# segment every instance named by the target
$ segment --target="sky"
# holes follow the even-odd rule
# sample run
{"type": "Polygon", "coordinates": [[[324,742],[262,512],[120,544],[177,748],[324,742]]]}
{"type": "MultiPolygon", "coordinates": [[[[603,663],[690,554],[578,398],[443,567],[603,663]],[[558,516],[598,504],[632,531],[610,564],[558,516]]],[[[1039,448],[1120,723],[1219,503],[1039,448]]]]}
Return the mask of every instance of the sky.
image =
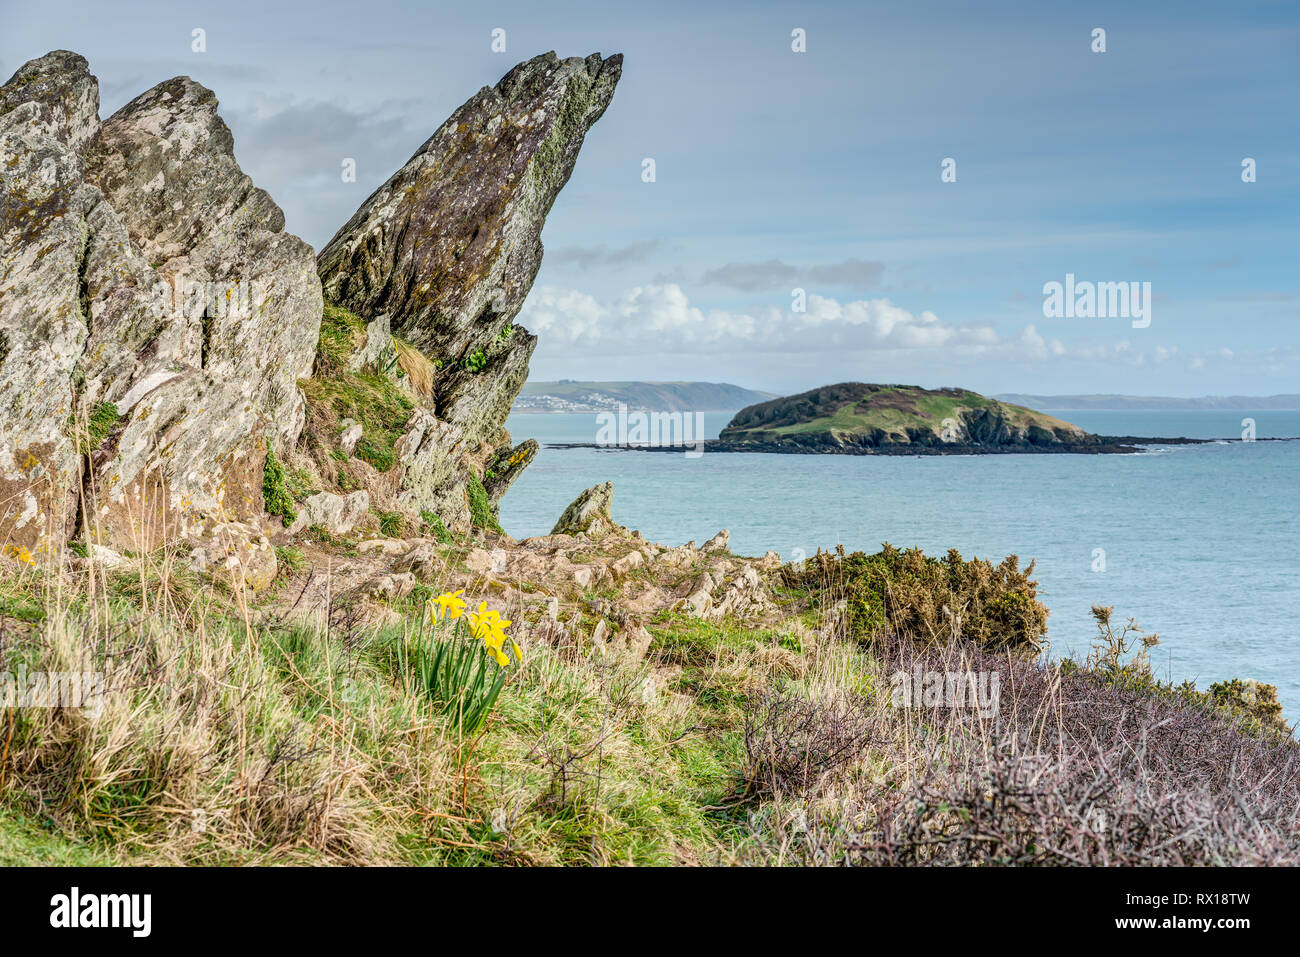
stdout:
{"type": "Polygon", "coordinates": [[[844,380],[960,386],[987,393],[1269,394],[1300,391],[1300,2],[1028,3],[919,0],[891,3],[675,2],[362,2],[0,0],[0,76],[55,48],[84,54],[101,85],[102,117],[157,83],[184,73],[216,91],[242,167],[283,206],[288,227],[319,250],[369,194],[399,168],[456,107],[518,62],[551,49],[563,56],[624,53],[623,76],[607,114],[594,126],[543,230],[544,265],[517,321],[539,336],[532,379],[717,380],[784,394],[844,380]],[[1128,282],[1150,293],[1149,319],[1044,315],[1045,285],[1128,282]],[[343,160],[356,160],[356,182],[342,181],[343,160]],[[493,30],[505,30],[505,53],[492,51],[493,30]],[[1245,160],[1253,160],[1254,182],[1242,181],[1245,160]]]}

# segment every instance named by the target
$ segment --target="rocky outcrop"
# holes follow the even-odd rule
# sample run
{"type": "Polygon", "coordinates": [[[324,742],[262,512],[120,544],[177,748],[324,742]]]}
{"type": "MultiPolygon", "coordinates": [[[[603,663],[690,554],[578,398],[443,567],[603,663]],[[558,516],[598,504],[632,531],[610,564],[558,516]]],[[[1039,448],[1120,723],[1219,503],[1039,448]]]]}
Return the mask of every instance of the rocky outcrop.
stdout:
{"type": "Polygon", "coordinates": [[[402,489],[397,498],[398,504],[411,512],[429,511],[441,518],[448,529],[454,532],[466,532],[471,528],[466,491],[470,476],[477,469],[472,460],[465,454],[462,430],[457,426],[441,421],[425,409],[417,409],[408,423],[406,433],[396,444],[399,463],[403,470],[402,489]]]}
{"type": "Polygon", "coordinates": [[[541,265],[540,234],[545,216],[570,175],[585,134],[608,106],[621,71],[621,56],[560,59],[551,52],[516,66],[494,87],[483,89],[457,110],[399,171],[374,193],[322,251],[317,261],[327,297],[367,319],[386,313],[396,334],[444,364],[437,386],[436,416],[461,428],[470,447],[493,438],[525,380],[535,338],[513,322],[541,265]]]}
{"type": "MultiPolygon", "coordinates": [[[[437,514],[452,531],[468,531],[476,477],[483,480],[492,509],[538,451],[534,441],[513,445],[502,424],[525,379],[535,338],[512,324],[540,266],[543,219],[571,173],[584,135],[609,105],[622,57],[533,58],[469,99],[355,215],[317,259],[308,245],[284,231],[283,211],[240,168],[214,93],[184,76],[162,82],[101,123],[97,83],[83,57],[58,50],[22,66],[0,90],[0,549],[10,557],[38,563],[76,535],[95,546],[141,551],[181,538],[194,542],[205,568],[240,568],[241,580],[265,582],[263,484],[284,481],[264,474],[267,447],[294,457],[307,414],[299,386],[317,363],[326,281],[331,296],[359,315],[346,363],[330,359],[330,371],[362,379],[390,376],[384,418],[362,416],[356,400],[347,411],[367,424],[313,413],[331,453],[364,458],[371,504],[437,514]],[[250,538],[241,545],[230,538],[245,529],[250,538]]],[[[336,528],[355,523],[354,505],[316,497],[300,509],[314,523],[336,528]]]]}
{"type": "Polygon", "coordinates": [[[0,91],[0,117],[22,107],[28,107],[28,116],[50,136],[74,152],[79,151],[98,129],[99,91],[97,81],[90,73],[87,61],[78,54],[68,51],[55,51],[21,66],[0,91]]]}
{"type": "Polygon", "coordinates": [[[540,448],[536,439],[528,439],[511,448],[508,444],[501,449],[491,463],[484,479],[484,485],[492,505],[495,509],[506,492],[534,459],[540,448]]]}
{"type": "Polygon", "coordinates": [[[610,511],[613,494],[613,483],[606,482],[584,490],[564,511],[551,531],[550,535],[585,535],[596,537],[623,528],[611,519],[610,511]]]}
{"type": "Polygon", "coordinates": [[[296,439],[304,417],[296,380],[310,371],[322,299],[310,247],[283,231],[283,214],[239,169],[213,93],[183,77],[158,85],[100,125],[97,84],[83,58],[60,50],[24,65],[0,91],[0,339],[0,494],[10,505],[0,511],[0,542],[39,553],[75,532],[78,521],[92,540],[141,550],[178,536],[197,537],[230,522],[259,521],[265,437],[287,446],[296,439]]]}
{"type": "Polygon", "coordinates": [[[83,279],[93,239],[92,220],[112,232],[111,211],[101,210],[102,196],[83,182],[79,150],[98,123],[98,90],[83,58],[61,51],[24,65],[0,91],[0,407],[0,540],[6,553],[29,563],[50,555],[65,536],[74,517],[82,463],[68,424],[76,402],[75,372],[88,336],[83,279]]]}
{"type": "MultiPolygon", "coordinates": [[[[172,505],[184,512],[250,517],[261,514],[260,473],[265,437],[282,449],[296,443],[305,415],[296,380],[310,373],[323,303],[310,246],[284,231],[284,215],[266,192],[255,187],[234,161],[232,133],[218,115],[215,94],[183,76],[158,85],[126,105],[105,122],[88,149],[86,174],[123,218],[134,246],[141,250],[173,296],[168,313],[138,350],[134,380],[146,386],[125,405],[112,390],[103,395],[129,417],[115,453],[96,465],[101,497],[136,519],[150,503],[127,501],[132,480],[159,471],[172,505]]],[[[104,352],[129,353],[118,339],[104,343],[104,352]]],[[[112,506],[102,520],[116,525],[115,513],[112,506]]]]}
{"type": "Polygon", "coordinates": [[[715,536],[704,543],[700,550],[705,553],[724,553],[728,551],[730,546],[730,532],[726,529],[722,529],[715,536]]]}

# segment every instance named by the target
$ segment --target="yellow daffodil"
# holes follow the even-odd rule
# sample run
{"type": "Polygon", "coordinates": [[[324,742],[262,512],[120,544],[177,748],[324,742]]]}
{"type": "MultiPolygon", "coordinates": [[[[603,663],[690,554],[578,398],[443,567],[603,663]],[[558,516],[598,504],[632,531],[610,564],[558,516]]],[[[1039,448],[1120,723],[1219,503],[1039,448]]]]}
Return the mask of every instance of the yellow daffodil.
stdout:
{"type": "Polygon", "coordinates": [[[513,652],[518,663],[522,664],[522,651],[519,645],[512,639],[510,639],[510,644],[513,652]]]}
{"type": "Polygon", "coordinates": [[[486,601],[481,601],[475,611],[465,612],[470,624],[471,635],[484,643],[485,648],[501,667],[509,666],[510,659],[505,653],[505,643],[509,641],[517,659],[521,662],[522,656],[518,645],[508,636],[507,629],[514,623],[509,619],[503,619],[498,611],[487,608],[486,601]]]}
{"type": "Polygon", "coordinates": [[[486,641],[491,633],[494,625],[500,617],[498,612],[486,609],[486,602],[480,602],[477,611],[468,614],[471,624],[471,632],[474,637],[486,641]]]}
{"type": "Polygon", "coordinates": [[[459,618],[464,612],[466,605],[465,601],[460,597],[464,593],[464,589],[453,592],[443,593],[437,597],[436,602],[440,613],[439,617],[459,618]]]}

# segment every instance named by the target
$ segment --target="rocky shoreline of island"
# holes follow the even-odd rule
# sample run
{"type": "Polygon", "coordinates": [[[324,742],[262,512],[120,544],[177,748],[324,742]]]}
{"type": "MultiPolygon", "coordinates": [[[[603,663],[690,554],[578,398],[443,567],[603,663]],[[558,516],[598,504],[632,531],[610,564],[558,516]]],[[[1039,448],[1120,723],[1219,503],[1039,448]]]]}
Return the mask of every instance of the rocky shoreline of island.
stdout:
{"type": "MultiPolygon", "coordinates": [[[[1027,454],[1142,454],[1146,446],[1211,444],[1242,440],[1175,437],[1096,436],[1097,442],[1070,444],[1035,445],[1030,443],[993,445],[955,443],[930,445],[887,444],[874,446],[867,445],[778,441],[740,441],[706,440],[688,445],[647,444],[543,443],[542,447],[549,449],[587,449],[668,452],[753,453],[815,455],[890,455],[897,456],[1027,454]]],[[[1255,441],[1291,441],[1291,439],[1259,439],[1255,441]]]]}

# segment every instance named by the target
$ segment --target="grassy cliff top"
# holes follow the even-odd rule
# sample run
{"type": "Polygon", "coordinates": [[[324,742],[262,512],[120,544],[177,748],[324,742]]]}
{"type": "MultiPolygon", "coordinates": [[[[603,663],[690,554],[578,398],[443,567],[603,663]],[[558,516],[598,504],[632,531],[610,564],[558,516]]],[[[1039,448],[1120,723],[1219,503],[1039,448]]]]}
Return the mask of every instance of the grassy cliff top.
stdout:
{"type": "Polygon", "coordinates": [[[849,383],[830,385],[791,396],[759,403],[741,410],[722,433],[723,440],[739,441],[833,433],[842,436],[874,436],[913,442],[918,435],[942,436],[948,419],[959,434],[969,435],[968,428],[974,422],[996,420],[1015,434],[1024,435],[1037,428],[1060,439],[1086,436],[1086,432],[1067,422],[1024,407],[1002,402],[965,389],[947,388],[931,390],[916,386],[849,383]]]}

